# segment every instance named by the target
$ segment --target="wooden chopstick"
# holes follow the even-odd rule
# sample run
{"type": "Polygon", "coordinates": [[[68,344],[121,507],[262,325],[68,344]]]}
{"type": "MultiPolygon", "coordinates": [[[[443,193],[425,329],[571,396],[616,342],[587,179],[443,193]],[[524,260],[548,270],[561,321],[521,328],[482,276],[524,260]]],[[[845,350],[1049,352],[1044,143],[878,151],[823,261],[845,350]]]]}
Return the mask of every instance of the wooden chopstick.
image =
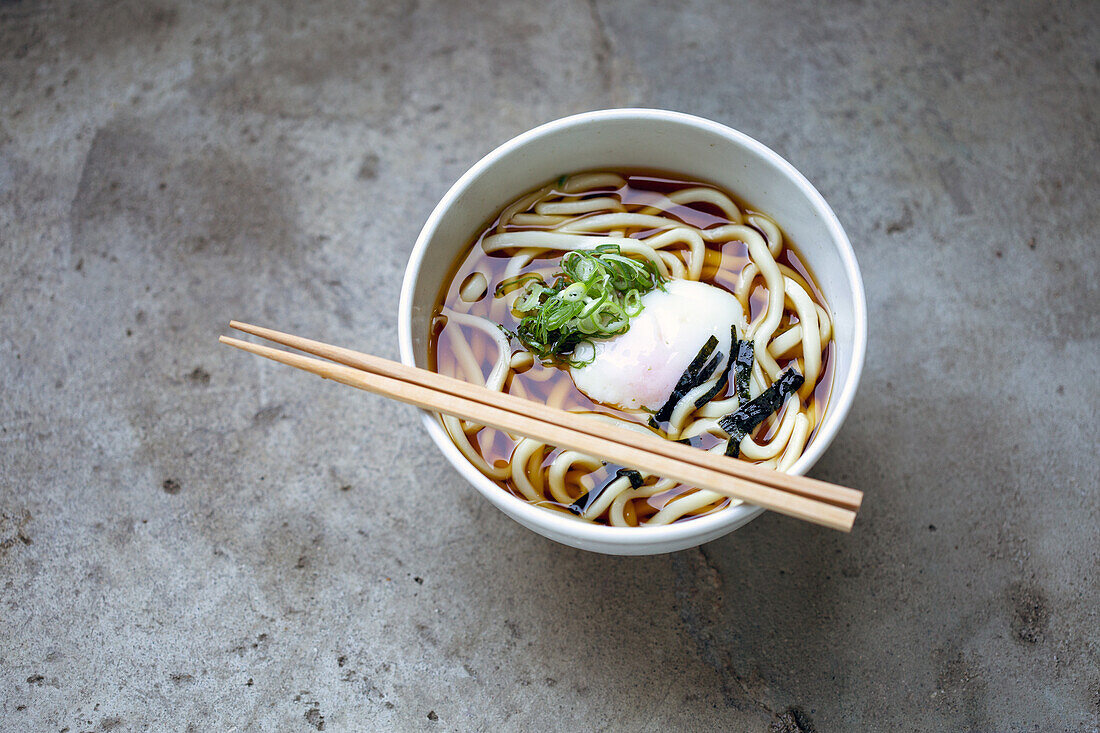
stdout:
{"type": "Polygon", "coordinates": [[[727,475],[766,485],[823,502],[858,511],[862,501],[862,492],[811,478],[783,473],[764,467],[714,454],[654,436],[648,436],[612,426],[513,395],[485,388],[451,377],[349,349],[238,321],[230,321],[230,327],[279,344],[350,366],[541,419],[559,424],[565,414],[574,428],[598,437],[609,437],[619,442],[638,446],[673,459],[690,461],[727,475]]]}
{"type": "MultiPolygon", "coordinates": [[[[565,448],[576,450],[622,465],[631,466],[690,485],[711,490],[781,513],[844,531],[851,529],[856,514],[852,510],[720,472],[698,463],[696,459],[712,454],[676,444],[690,452],[686,459],[674,458],[649,450],[649,443],[670,443],[660,439],[605,425],[578,415],[542,405],[537,416],[531,410],[537,403],[521,400],[523,413],[512,410],[363,368],[327,362],[229,337],[221,336],[223,343],[368,391],[385,395],[422,408],[445,413],[507,431],[522,434],[565,448]]],[[[309,342],[310,348],[335,358],[348,358],[394,373],[413,371],[448,378],[379,358],[316,342],[309,342]]],[[[297,337],[248,325],[247,330],[292,346],[297,337]]],[[[471,394],[499,394],[479,386],[453,380],[465,386],[471,394]]]]}

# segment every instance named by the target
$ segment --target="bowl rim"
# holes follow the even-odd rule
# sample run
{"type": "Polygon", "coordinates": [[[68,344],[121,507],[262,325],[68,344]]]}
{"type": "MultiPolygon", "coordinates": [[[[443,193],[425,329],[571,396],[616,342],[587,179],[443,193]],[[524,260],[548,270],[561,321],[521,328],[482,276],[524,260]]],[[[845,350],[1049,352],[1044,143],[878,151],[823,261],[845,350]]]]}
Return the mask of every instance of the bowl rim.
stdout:
{"type": "MultiPolygon", "coordinates": [[[[866,297],[861,273],[850,241],[832,208],[808,179],[780,155],[748,135],[723,124],[687,113],[651,108],[620,108],[589,111],[549,121],[511,138],[484,155],[449,188],[425,222],[410,253],[401,287],[398,310],[399,357],[404,364],[415,366],[412,336],[412,296],[427,248],[444,216],[468,187],[498,161],[536,140],[574,127],[613,120],[647,120],[693,127],[722,137],[760,157],[791,179],[819,214],[840,257],[851,286],[853,313],[852,366],[843,384],[834,384],[824,422],[810,447],[791,468],[790,473],[802,475],[814,465],[834,439],[851,408],[864,366],[867,336],[866,297]]],[[[494,505],[529,528],[536,526],[555,538],[565,536],[593,546],[673,545],[697,537],[720,536],[739,527],[763,513],[764,508],[742,504],[684,522],[654,527],[615,527],[590,523],[533,505],[503,489],[475,468],[456,447],[432,413],[421,409],[421,419],[431,437],[457,471],[494,505]]]]}

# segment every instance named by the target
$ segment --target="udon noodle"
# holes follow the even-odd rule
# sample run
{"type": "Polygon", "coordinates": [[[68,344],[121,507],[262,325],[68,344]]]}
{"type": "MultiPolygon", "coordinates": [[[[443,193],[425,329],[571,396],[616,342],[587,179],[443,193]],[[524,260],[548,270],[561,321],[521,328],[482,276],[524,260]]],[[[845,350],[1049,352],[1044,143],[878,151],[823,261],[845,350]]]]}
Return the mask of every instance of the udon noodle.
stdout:
{"type": "MultiPolygon", "coordinates": [[[[730,369],[736,343],[714,355],[719,364],[710,377],[677,399],[660,428],[651,427],[653,409],[613,406],[592,400],[577,388],[566,365],[545,363],[504,332],[515,332],[520,318],[513,310],[521,291],[499,287],[530,273],[550,282],[559,271],[564,253],[614,243],[627,258],[650,262],[663,279],[701,281],[733,295],[740,307],[732,325],[737,341],[752,344],[751,374],[745,366],[748,398],[755,401],[791,367],[806,378],[776,412],[739,441],[739,458],[787,471],[802,454],[820,421],[830,390],[831,321],[819,290],[775,221],[763,213],[753,211],[712,185],[651,173],[585,172],[562,178],[512,202],[476,237],[441,293],[431,339],[432,366],[436,371],[571,411],[584,412],[628,428],[686,442],[705,450],[723,452],[729,437],[718,421],[744,404],[730,369]]],[[[533,504],[612,526],[654,526],[680,521],[723,509],[732,503],[726,497],[641,472],[627,471],[576,451],[564,450],[444,415],[441,422],[457,447],[482,473],[513,494],[533,504]]]]}

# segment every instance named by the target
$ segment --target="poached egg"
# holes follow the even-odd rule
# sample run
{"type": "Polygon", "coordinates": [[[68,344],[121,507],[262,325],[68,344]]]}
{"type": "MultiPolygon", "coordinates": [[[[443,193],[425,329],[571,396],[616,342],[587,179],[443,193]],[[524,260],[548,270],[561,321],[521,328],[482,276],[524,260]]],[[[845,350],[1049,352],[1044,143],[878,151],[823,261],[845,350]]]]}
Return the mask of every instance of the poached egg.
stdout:
{"type": "Polygon", "coordinates": [[[582,367],[569,367],[575,386],[593,401],[621,408],[657,410],[666,402],[683,373],[709,338],[714,335],[718,342],[715,353],[719,351],[728,359],[731,352],[731,324],[744,324],[744,316],[740,303],[732,294],[709,284],[675,278],[665,283],[665,290],[654,289],[641,298],[643,310],[631,319],[628,332],[609,339],[579,345],[574,352],[574,359],[592,362],[582,367]]]}

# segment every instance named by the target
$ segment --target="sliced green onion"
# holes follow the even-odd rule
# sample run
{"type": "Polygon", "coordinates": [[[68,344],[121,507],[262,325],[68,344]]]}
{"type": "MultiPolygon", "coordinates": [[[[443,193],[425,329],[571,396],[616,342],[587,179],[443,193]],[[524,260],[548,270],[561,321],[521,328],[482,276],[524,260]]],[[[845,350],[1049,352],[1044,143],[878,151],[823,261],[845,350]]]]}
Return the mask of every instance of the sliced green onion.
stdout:
{"type": "Polygon", "coordinates": [[[516,338],[545,364],[561,362],[577,368],[591,362],[570,358],[577,346],[625,333],[629,328],[629,320],[642,311],[641,297],[655,288],[663,288],[663,278],[650,260],[636,260],[622,254],[619,245],[605,244],[590,250],[576,250],[565,253],[561,261],[561,273],[556,274],[554,284],[548,287],[541,276],[533,274],[521,275],[502,282],[495,290],[496,298],[524,287],[511,308],[520,321],[514,333],[502,328],[506,334],[516,338]]]}
{"type": "Polygon", "coordinates": [[[525,287],[528,282],[536,282],[541,285],[545,285],[542,276],[536,273],[529,273],[506,279],[501,282],[494,291],[494,296],[498,298],[504,295],[512,292],[521,287],[525,287]]]}

